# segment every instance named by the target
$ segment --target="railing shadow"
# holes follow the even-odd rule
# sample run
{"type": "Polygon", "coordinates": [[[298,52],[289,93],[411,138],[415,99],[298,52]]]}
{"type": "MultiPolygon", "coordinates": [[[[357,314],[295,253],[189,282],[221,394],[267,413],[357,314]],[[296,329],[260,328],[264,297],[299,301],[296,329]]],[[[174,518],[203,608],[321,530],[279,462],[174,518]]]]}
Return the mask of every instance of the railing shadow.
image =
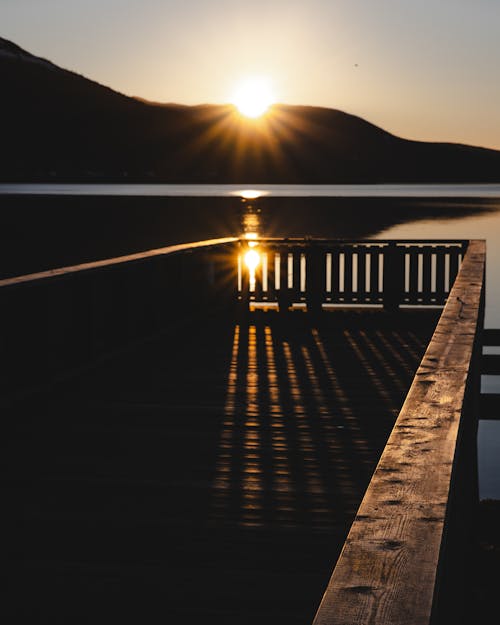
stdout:
{"type": "Polygon", "coordinates": [[[316,532],[328,532],[350,524],[398,413],[436,321],[435,312],[402,313],[397,316],[339,311],[325,314],[322,321],[310,324],[308,315],[294,313],[285,322],[277,315],[256,313],[249,322],[235,326],[226,400],[213,487],[211,516],[212,522],[247,527],[269,527],[302,528],[316,532]]]}
{"type": "Polygon", "coordinates": [[[4,438],[6,505],[13,512],[6,533],[10,538],[9,556],[5,561],[11,588],[9,600],[0,610],[6,622],[149,622],[176,617],[189,624],[212,618],[223,624],[310,623],[357,508],[435,324],[437,312],[333,312],[314,321],[306,314],[253,313],[241,320],[199,318],[199,323],[83,376],[10,406],[4,438]]]}

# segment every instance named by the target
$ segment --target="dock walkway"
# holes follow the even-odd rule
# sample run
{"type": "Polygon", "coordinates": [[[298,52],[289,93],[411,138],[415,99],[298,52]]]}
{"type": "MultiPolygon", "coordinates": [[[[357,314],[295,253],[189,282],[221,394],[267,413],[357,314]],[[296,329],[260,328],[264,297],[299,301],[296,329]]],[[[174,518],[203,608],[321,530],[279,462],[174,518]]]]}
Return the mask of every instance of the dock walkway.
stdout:
{"type": "Polygon", "coordinates": [[[1,449],[8,549],[2,563],[9,584],[8,599],[0,605],[0,621],[13,624],[156,623],[181,622],[188,625],[205,622],[240,625],[311,624],[348,531],[434,329],[440,311],[337,311],[325,313],[315,322],[305,313],[254,312],[245,321],[218,315],[180,326],[159,340],[151,341],[78,376],[11,401],[3,410],[1,449]]]}

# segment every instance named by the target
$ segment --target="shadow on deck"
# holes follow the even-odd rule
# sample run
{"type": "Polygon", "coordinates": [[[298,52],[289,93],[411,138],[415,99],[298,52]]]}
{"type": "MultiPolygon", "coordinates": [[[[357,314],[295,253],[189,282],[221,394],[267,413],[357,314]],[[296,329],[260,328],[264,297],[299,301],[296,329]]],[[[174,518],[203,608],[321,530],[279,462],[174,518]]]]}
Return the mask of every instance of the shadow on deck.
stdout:
{"type": "Polygon", "coordinates": [[[311,624],[350,526],[436,324],[438,311],[363,311],[325,313],[317,324],[298,311],[283,319],[275,312],[255,312],[243,324],[217,317],[181,330],[74,380],[13,403],[3,424],[2,458],[7,470],[4,486],[4,504],[11,512],[5,533],[10,543],[4,564],[9,582],[9,598],[0,609],[3,623],[163,623],[175,618],[188,625],[208,620],[241,625],[311,624]]]}

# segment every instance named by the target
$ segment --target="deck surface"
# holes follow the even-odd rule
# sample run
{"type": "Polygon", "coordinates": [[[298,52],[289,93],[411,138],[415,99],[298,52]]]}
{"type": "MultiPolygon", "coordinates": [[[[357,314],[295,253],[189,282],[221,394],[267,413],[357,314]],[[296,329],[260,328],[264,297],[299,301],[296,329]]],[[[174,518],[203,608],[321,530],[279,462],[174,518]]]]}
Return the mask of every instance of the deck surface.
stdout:
{"type": "Polygon", "coordinates": [[[437,312],[333,312],[313,324],[303,312],[282,321],[277,313],[255,313],[244,323],[209,317],[72,380],[10,403],[3,411],[1,445],[4,517],[8,551],[1,562],[9,585],[8,599],[0,605],[0,622],[13,624],[40,624],[212,622],[235,625],[310,625],[348,530],[435,325],[437,312]]]}

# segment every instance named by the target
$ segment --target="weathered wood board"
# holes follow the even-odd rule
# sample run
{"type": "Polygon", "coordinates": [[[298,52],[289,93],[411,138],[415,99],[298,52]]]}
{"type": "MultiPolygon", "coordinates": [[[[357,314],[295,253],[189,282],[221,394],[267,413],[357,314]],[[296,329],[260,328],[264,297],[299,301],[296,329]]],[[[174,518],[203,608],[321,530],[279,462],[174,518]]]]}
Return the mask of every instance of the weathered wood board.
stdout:
{"type": "Polygon", "coordinates": [[[473,418],[462,410],[479,332],[482,327],[482,314],[485,256],[485,242],[471,240],[463,263],[439,322],[355,519],[314,621],[314,625],[429,625],[435,603],[437,577],[457,456],[463,419],[473,418]]]}

